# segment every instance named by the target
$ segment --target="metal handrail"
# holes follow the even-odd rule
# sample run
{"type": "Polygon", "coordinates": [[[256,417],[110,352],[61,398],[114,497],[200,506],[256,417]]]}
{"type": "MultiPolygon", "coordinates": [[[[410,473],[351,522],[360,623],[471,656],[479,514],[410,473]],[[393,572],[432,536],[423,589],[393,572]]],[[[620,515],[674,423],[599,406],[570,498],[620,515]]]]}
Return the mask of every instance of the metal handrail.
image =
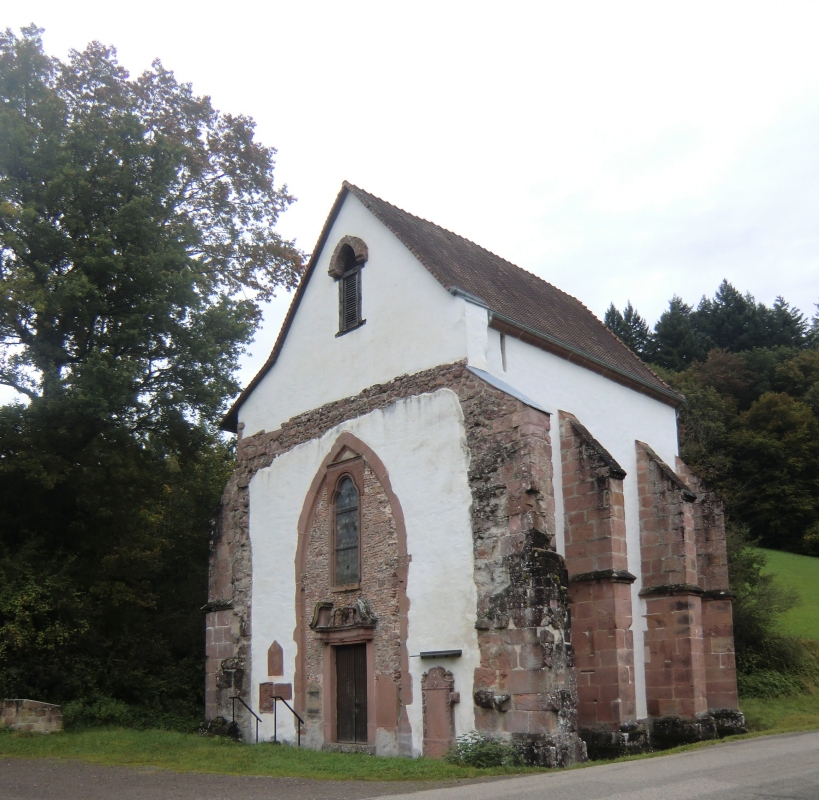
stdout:
{"type": "Polygon", "coordinates": [[[280,699],[296,718],[300,722],[297,726],[297,746],[300,747],[301,726],[304,724],[304,721],[286,700],[286,699],[280,696],[275,695],[273,696],[274,704],[274,743],[277,743],[277,704],[280,699]]]}
{"type": "Polygon", "coordinates": [[[235,722],[235,701],[239,700],[242,705],[256,718],[256,744],[259,740],[259,724],[262,720],[247,704],[240,696],[233,696],[230,698],[232,701],[232,714],[234,724],[235,722]]]}

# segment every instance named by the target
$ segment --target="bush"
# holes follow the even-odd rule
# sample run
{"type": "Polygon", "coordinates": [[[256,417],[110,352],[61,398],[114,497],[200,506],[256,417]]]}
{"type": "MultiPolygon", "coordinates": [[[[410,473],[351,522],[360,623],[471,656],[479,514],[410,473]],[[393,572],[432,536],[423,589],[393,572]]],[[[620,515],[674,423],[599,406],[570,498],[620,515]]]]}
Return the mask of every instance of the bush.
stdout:
{"type": "Polygon", "coordinates": [[[179,704],[166,707],[147,705],[135,706],[110,697],[96,695],[91,698],[77,699],[64,704],[62,708],[64,723],[67,730],[74,730],[95,727],[116,727],[140,729],[153,729],[192,733],[196,731],[201,723],[201,714],[197,708],[189,708],[179,704]]]}
{"type": "Polygon", "coordinates": [[[737,673],[737,685],[740,696],[767,699],[803,694],[807,691],[807,686],[799,677],[772,670],[761,670],[749,674],[737,673]]]}
{"type": "Polygon", "coordinates": [[[457,738],[445,757],[448,762],[461,766],[477,767],[481,768],[490,767],[505,767],[518,766],[522,764],[522,757],[513,745],[502,739],[472,731],[457,738]]]}

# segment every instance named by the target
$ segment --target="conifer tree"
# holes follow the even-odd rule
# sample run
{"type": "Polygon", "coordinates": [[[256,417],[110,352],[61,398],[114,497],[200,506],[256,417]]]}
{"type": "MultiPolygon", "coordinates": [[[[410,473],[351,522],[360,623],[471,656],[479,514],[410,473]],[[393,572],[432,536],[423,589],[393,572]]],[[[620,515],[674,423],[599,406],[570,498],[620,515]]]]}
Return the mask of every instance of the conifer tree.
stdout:
{"type": "Polygon", "coordinates": [[[650,360],[653,348],[651,334],[648,324],[634,308],[629,300],[622,314],[612,303],[605,313],[604,324],[616,335],[634,352],[644,360],[650,360]]]}
{"type": "Polygon", "coordinates": [[[681,371],[695,362],[705,358],[707,350],[703,336],[695,329],[691,306],[687,305],[681,298],[675,295],[669,303],[669,307],[660,317],[654,328],[654,346],[653,361],[658,365],[674,371],[681,371]]]}

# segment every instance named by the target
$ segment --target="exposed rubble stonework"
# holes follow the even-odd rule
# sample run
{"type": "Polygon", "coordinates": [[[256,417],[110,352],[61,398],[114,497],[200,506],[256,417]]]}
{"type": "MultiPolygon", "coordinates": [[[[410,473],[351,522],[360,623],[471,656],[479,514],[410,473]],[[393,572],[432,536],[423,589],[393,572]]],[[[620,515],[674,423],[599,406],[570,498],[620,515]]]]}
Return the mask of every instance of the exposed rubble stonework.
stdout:
{"type": "Polygon", "coordinates": [[[571,413],[559,411],[566,564],[569,575],[572,616],[572,630],[579,695],[578,721],[581,735],[593,757],[644,750],[648,745],[646,728],[637,723],[632,622],[631,584],[637,579],[628,570],[623,481],[627,474],[607,451],[571,413]]]}
{"type": "Polygon", "coordinates": [[[372,672],[375,677],[374,695],[368,703],[368,726],[371,741],[377,741],[379,754],[396,755],[401,751],[398,738],[399,704],[402,682],[410,679],[402,669],[399,600],[401,585],[401,563],[394,515],[389,498],[375,473],[359,454],[346,448],[342,454],[350,457],[328,466],[316,494],[309,523],[300,584],[304,594],[304,611],[312,617],[309,625],[314,635],[302,631],[303,650],[299,654],[299,692],[303,686],[313,699],[305,718],[306,742],[316,748],[333,741],[333,664],[331,643],[366,643],[372,672]],[[333,585],[331,560],[333,556],[332,531],[333,494],[339,479],[351,474],[360,485],[361,523],[361,551],[367,554],[361,561],[360,582],[354,586],[340,588],[333,585]]]}
{"type": "Polygon", "coordinates": [[[577,694],[569,620],[568,578],[563,559],[554,550],[555,523],[549,415],[534,409],[470,376],[461,388],[461,399],[472,458],[469,475],[473,498],[472,514],[475,555],[475,580],[478,591],[478,627],[482,666],[475,671],[474,691],[476,729],[486,733],[510,736],[527,762],[555,768],[586,759],[586,748],[577,735],[577,694]]]}
{"type": "MultiPolygon", "coordinates": [[[[473,499],[473,530],[478,601],[477,618],[482,665],[476,672],[473,693],[491,692],[494,698],[507,697],[489,709],[478,707],[478,726],[513,739],[531,762],[558,767],[585,758],[585,747],[576,734],[577,697],[569,632],[567,578],[563,560],[554,550],[554,504],[548,415],[533,409],[475,376],[460,362],[371,387],[359,395],[293,418],[276,431],[259,433],[238,441],[237,467],[225,491],[212,545],[207,651],[207,717],[231,714],[231,695],[249,696],[251,546],[248,537],[248,486],[255,472],[268,466],[276,456],[319,436],[334,426],[404,398],[448,387],[461,399],[471,463],[469,478],[473,499]]],[[[308,717],[327,707],[308,679],[303,709],[308,717]]],[[[376,672],[396,678],[396,659],[387,655],[376,672]]],[[[395,610],[386,606],[381,615],[386,625],[395,610]]],[[[249,730],[249,719],[237,712],[241,726],[249,730]]]]}
{"type": "MultiPolygon", "coordinates": [[[[249,484],[255,473],[298,445],[316,439],[342,423],[407,398],[448,388],[459,397],[468,453],[476,606],[475,617],[480,661],[471,686],[451,686],[450,705],[459,694],[473,703],[477,730],[513,741],[529,763],[558,767],[586,759],[587,747],[597,756],[644,748],[649,734],[656,746],[740,730],[743,721],[737,709],[722,507],[679,462],[677,475],[646,444],[636,443],[641,555],[641,597],[646,601],[646,688],[650,729],[636,715],[631,584],[637,577],[627,572],[623,470],[576,417],[559,413],[566,561],[556,552],[551,416],[485,381],[460,362],[395,379],[291,419],[275,432],[263,432],[238,440],[236,469],[227,487],[213,532],[207,625],[207,717],[231,718],[234,694],[250,702],[251,554],[248,530],[249,484]]],[[[412,734],[406,710],[414,701],[426,706],[420,686],[414,699],[406,649],[409,608],[406,593],[410,563],[401,509],[379,457],[349,433],[342,433],[313,481],[299,524],[296,572],[297,666],[292,687],[293,704],[305,719],[304,743],[333,748],[333,646],[366,643],[369,676],[367,744],[336,746],[380,753],[411,754],[412,734]],[[362,549],[369,553],[358,586],[332,586],[330,530],[335,476],[346,470],[356,471],[362,494],[362,549]]],[[[269,711],[273,695],[286,696],[291,684],[273,682],[282,668],[278,651],[266,643],[270,682],[260,684],[258,706],[269,711]]],[[[237,703],[237,721],[246,738],[251,728],[249,714],[237,703]]],[[[442,750],[445,735],[423,736],[429,750],[442,750]]]]}

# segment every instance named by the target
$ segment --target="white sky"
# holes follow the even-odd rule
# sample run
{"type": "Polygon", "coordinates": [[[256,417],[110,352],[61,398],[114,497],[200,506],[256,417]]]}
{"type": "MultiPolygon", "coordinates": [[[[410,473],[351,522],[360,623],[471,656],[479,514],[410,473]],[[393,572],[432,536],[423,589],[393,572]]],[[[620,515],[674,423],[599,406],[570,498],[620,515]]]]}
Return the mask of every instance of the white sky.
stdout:
{"type": "MultiPolygon", "coordinates": [[[[46,50],[60,57],[94,39],[117,46],[122,64],[135,74],[157,57],[200,94],[210,94],[217,109],[255,118],[259,140],[278,148],[278,176],[300,200],[282,219],[279,229],[309,253],[343,179],[471,239],[574,294],[601,317],[610,301],[622,308],[629,299],[652,324],[675,292],[691,303],[714,292],[723,277],[769,305],[779,293],[811,317],[819,293],[819,2],[654,3],[311,2],[144,2],[127,4],[86,0],[14,3],[6,2],[0,24],[16,29],[33,21],[45,29],[46,50]]],[[[246,383],[267,355],[286,311],[286,296],[269,306],[264,326],[243,365],[241,380],[246,383]]]]}

